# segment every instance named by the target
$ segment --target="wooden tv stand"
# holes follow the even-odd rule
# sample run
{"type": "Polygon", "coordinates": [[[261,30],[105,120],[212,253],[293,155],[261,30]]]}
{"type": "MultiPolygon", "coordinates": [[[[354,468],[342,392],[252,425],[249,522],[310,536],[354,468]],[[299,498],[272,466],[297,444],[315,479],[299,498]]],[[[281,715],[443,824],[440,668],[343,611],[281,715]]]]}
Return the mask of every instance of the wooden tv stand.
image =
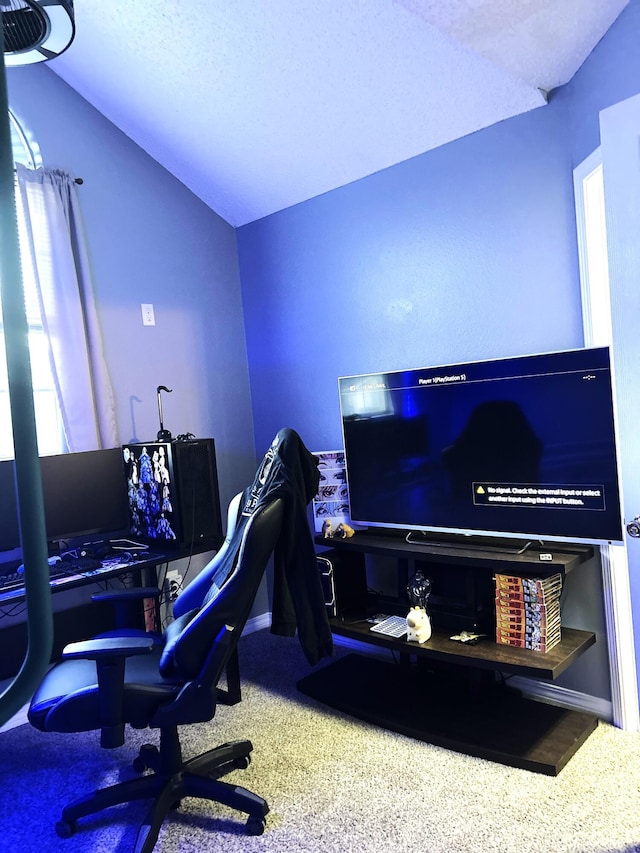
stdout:
{"type": "Polygon", "coordinates": [[[456,629],[435,626],[430,640],[421,645],[371,632],[366,616],[379,611],[405,613],[409,606],[404,592],[408,578],[420,567],[428,577],[437,572],[457,573],[465,597],[473,596],[476,578],[485,587],[495,572],[540,577],[572,571],[593,557],[593,547],[580,545],[545,548],[530,547],[518,554],[510,543],[483,543],[476,549],[470,542],[408,542],[396,533],[361,532],[346,540],[316,539],[317,545],[333,549],[342,558],[341,573],[365,573],[364,555],[391,557],[397,562],[398,596],[386,609],[377,599],[372,608],[363,600],[360,613],[342,613],[330,620],[334,634],[395,652],[387,661],[371,655],[350,654],[300,680],[299,690],[346,713],[396,731],[452,750],[555,776],[597,726],[597,716],[542,703],[526,697],[507,687],[504,680],[513,674],[553,681],[596,642],[594,633],[562,627],[562,640],[548,654],[496,644],[490,631],[478,645],[466,645],[450,640],[456,629]]]}

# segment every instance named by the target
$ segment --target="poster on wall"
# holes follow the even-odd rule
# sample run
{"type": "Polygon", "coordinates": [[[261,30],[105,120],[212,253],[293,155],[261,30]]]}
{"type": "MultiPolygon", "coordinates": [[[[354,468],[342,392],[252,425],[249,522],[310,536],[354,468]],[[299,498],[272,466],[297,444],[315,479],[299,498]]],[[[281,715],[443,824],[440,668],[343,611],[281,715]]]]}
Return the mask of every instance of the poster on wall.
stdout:
{"type": "Polygon", "coordinates": [[[340,524],[350,524],[348,490],[346,478],[345,458],[344,451],[322,451],[313,453],[318,459],[318,467],[320,474],[320,481],[318,493],[312,501],[313,520],[315,533],[319,534],[337,529],[340,524]]]}

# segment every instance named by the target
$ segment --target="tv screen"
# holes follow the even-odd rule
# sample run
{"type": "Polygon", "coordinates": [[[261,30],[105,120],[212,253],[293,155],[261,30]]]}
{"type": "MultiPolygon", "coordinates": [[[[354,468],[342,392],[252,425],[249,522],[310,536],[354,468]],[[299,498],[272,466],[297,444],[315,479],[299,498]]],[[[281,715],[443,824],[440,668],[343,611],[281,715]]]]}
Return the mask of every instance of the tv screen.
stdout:
{"type": "Polygon", "coordinates": [[[609,349],[593,348],[444,366],[420,368],[338,378],[351,520],[360,525],[413,530],[595,543],[622,540],[622,532],[609,349]]]}
{"type": "Polygon", "coordinates": [[[18,519],[17,501],[15,481],[15,471],[14,460],[0,460],[0,552],[14,549],[20,546],[20,529],[18,519]]]}

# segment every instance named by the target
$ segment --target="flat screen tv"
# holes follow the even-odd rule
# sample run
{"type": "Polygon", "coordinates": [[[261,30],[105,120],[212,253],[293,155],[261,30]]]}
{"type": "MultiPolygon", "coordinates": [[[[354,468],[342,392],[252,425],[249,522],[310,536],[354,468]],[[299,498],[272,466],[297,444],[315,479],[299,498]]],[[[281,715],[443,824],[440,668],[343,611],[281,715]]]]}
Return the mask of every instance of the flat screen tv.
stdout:
{"type": "Polygon", "coordinates": [[[469,363],[340,377],[339,390],[351,518],[354,524],[432,533],[594,543],[622,540],[622,529],[609,348],[584,349],[469,363]]]}

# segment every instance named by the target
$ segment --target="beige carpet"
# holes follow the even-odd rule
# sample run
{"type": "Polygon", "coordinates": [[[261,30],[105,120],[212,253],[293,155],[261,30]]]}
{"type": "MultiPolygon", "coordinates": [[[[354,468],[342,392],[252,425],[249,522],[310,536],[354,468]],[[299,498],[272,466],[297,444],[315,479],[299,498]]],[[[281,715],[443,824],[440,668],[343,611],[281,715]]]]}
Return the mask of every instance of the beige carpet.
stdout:
{"type": "MultiPolygon", "coordinates": [[[[597,853],[640,850],[640,735],[601,724],[556,778],[460,755],[375,728],[323,707],[295,691],[296,680],[310,672],[296,640],[277,638],[264,631],[242,638],[240,648],[244,700],[239,706],[219,708],[214,722],[183,729],[184,752],[187,757],[225,740],[250,737],[255,747],[251,766],[228,777],[266,797],[271,807],[263,837],[245,837],[243,818],[216,805],[187,799],[162,830],[156,850],[160,853],[286,851],[384,853],[416,850],[422,853],[534,853],[597,853]]],[[[8,851],[42,850],[75,853],[132,850],[144,805],[138,803],[80,823],[79,831],[69,840],[58,839],[53,830],[62,804],[95,786],[132,774],[129,765],[138,743],[155,739],[155,733],[132,732],[125,746],[110,753],[99,748],[96,735],[45,735],[23,726],[0,735],[2,833],[0,849],[8,851]]]]}

